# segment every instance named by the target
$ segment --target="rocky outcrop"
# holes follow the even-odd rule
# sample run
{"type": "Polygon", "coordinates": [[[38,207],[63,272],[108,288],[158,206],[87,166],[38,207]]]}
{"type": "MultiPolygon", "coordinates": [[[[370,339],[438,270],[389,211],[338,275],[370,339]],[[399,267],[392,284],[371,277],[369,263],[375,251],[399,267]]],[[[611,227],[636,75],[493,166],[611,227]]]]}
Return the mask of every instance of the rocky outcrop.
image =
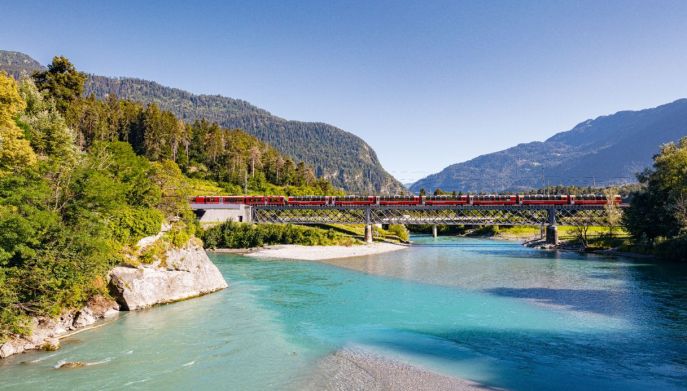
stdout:
{"type": "MultiPolygon", "coordinates": [[[[0,359],[32,349],[55,350],[59,348],[59,339],[93,324],[99,320],[117,315],[120,310],[136,310],[158,304],[169,303],[202,295],[226,288],[227,284],[219,270],[210,260],[198,240],[193,238],[183,248],[167,250],[163,258],[149,265],[144,265],[137,268],[122,266],[115,267],[109,274],[109,285],[111,295],[115,300],[99,296],[92,298],[85,307],[77,311],[65,311],[59,318],[37,317],[31,319],[32,334],[28,336],[18,336],[0,344],[0,359]]],[[[160,234],[142,239],[137,247],[144,249],[159,240],[165,231],[165,226],[160,234]]]]}
{"type": "Polygon", "coordinates": [[[211,261],[200,244],[193,238],[185,247],[167,251],[163,260],[159,260],[150,265],[143,265],[137,268],[122,266],[114,268],[110,273],[110,288],[111,294],[118,302],[123,310],[135,310],[148,307],[153,305],[173,302],[198,296],[224,289],[228,286],[220,271],[211,261]]]}
{"type": "Polygon", "coordinates": [[[117,315],[119,311],[119,306],[115,301],[99,296],[91,299],[84,308],[77,311],[66,311],[58,318],[38,317],[32,318],[32,334],[28,336],[18,337],[12,338],[0,345],[0,358],[4,358],[14,354],[22,353],[27,350],[39,349],[48,350],[55,350],[59,348],[59,339],[69,334],[74,331],[91,325],[100,319],[109,318],[117,315]]]}

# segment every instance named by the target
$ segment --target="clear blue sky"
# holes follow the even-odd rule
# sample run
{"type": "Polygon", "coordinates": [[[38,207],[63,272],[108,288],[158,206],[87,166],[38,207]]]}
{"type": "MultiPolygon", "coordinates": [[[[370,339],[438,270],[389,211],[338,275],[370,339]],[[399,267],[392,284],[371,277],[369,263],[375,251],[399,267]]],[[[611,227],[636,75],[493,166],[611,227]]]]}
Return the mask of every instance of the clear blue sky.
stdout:
{"type": "Polygon", "coordinates": [[[385,168],[405,183],[454,163],[523,142],[542,140],[583,120],[621,110],[651,107],[687,96],[687,1],[558,1],[390,2],[276,1],[214,2],[131,1],[36,2],[23,0],[0,2],[0,48],[25,52],[45,64],[56,54],[67,55],[82,71],[109,76],[134,76],[199,93],[219,94],[244,99],[283,118],[331,123],[364,138],[377,152],[385,168]]]}

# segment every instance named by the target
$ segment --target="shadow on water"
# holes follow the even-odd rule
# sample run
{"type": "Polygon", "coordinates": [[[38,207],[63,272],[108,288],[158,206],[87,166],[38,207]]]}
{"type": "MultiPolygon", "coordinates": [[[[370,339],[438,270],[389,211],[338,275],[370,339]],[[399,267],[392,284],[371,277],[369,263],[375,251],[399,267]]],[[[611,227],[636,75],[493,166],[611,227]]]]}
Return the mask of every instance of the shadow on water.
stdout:
{"type": "Polygon", "coordinates": [[[549,304],[557,306],[562,306],[569,310],[588,312],[611,316],[623,313],[627,308],[629,297],[624,291],[614,291],[595,289],[569,289],[547,288],[508,288],[502,287],[484,290],[484,292],[503,297],[535,300],[543,304],[549,304]]]}
{"type": "Polygon", "coordinates": [[[665,365],[666,359],[661,353],[655,355],[651,349],[652,342],[644,339],[639,334],[621,336],[605,333],[591,334],[520,330],[459,329],[455,330],[402,330],[395,337],[385,336],[364,341],[367,345],[416,357],[423,357],[441,371],[468,378],[488,386],[501,387],[510,390],[553,389],[580,390],[602,389],[609,390],[644,390],[649,389],[680,390],[687,380],[687,374],[680,360],[680,352],[675,352],[671,365],[665,365]],[[467,367],[467,373],[460,373],[467,367]],[[653,375],[660,374],[660,379],[653,375]]]}

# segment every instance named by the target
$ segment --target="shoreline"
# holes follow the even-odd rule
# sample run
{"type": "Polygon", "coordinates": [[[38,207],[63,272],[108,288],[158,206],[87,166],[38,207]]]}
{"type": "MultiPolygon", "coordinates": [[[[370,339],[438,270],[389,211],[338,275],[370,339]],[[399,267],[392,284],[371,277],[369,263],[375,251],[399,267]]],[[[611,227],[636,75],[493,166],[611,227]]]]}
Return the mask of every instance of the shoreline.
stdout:
{"type": "Polygon", "coordinates": [[[439,391],[447,390],[468,391],[503,390],[494,388],[469,380],[453,376],[441,374],[425,368],[405,363],[392,358],[361,350],[343,348],[325,357],[318,362],[313,370],[312,375],[300,389],[307,390],[331,390],[354,389],[377,390],[416,390],[439,391]]]}
{"type": "Polygon", "coordinates": [[[311,261],[315,261],[353,257],[373,255],[401,250],[409,246],[384,242],[376,242],[368,244],[349,246],[315,246],[293,245],[275,245],[254,249],[237,249],[240,250],[248,250],[242,252],[225,249],[215,252],[235,253],[250,257],[259,258],[286,259],[311,261]]]}

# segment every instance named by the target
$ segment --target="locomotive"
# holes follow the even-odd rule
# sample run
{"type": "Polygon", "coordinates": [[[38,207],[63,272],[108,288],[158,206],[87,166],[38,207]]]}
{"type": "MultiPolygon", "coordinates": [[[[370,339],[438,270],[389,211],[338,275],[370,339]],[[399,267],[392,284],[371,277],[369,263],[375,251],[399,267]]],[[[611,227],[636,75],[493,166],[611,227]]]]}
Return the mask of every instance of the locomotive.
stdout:
{"type": "Polygon", "coordinates": [[[289,205],[300,206],[370,206],[374,205],[385,206],[416,206],[420,205],[437,206],[469,205],[484,206],[533,205],[618,205],[623,202],[618,194],[610,198],[602,194],[564,195],[525,194],[509,195],[477,195],[468,194],[462,195],[399,196],[358,196],[354,195],[342,196],[207,196],[191,197],[190,202],[196,204],[233,204],[285,206],[289,205]]]}

